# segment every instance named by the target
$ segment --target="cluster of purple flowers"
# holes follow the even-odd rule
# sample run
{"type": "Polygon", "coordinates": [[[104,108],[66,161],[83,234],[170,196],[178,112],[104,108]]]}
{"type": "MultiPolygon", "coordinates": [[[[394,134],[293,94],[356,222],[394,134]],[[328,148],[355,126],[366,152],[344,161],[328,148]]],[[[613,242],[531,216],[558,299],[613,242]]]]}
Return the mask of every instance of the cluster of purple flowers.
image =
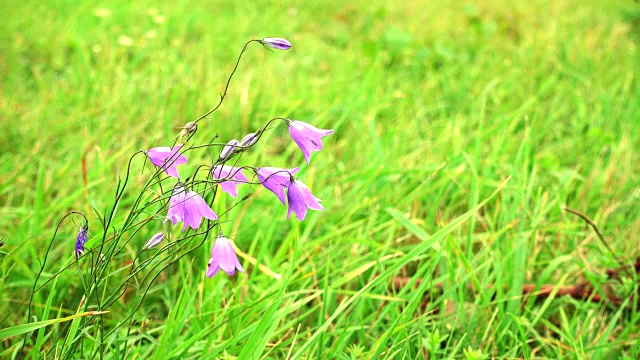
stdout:
{"type": "MultiPolygon", "coordinates": [[[[269,167],[262,167],[253,169],[260,182],[265,188],[274,193],[283,204],[288,206],[287,219],[293,212],[298,220],[303,221],[309,209],[322,210],[321,200],[313,195],[307,186],[293,175],[299,171],[299,167],[288,169],[269,167]]],[[[217,220],[218,216],[197,192],[188,190],[182,182],[178,181],[172,192],[165,222],[170,220],[172,224],[183,223],[182,232],[188,228],[197,229],[204,219],[217,220]]],[[[243,168],[223,164],[238,151],[254,144],[258,139],[255,134],[248,134],[242,141],[232,140],[225,145],[219,156],[220,163],[211,167],[211,176],[217,180],[222,191],[234,197],[238,196],[237,186],[243,183],[249,183],[247,176],[242,172],[243,168]]],[[[301,150],[308,164],[310,162],[311,152],[322,150],[322,137],[332,134],[333,130],[319,129],[307,123],[300,121],[285,120],[288,125],[290,135],[301,150]]],[[[244,272],[233,247],[221,231],[213,245],[211,258],[208,265],[207,276],[212,277],[221,269],[231,275],[237,270],[244,272]]],[[[179,178],[177,166],[187,163],[186,157],[179,152],[180,146],[160,147],[150,149],[146,153],[150,161],[165,172],[168,176],[179,178]]],[[[164,235],[160,233],[153,236],[145,245],[145,249],[151,248],[162,241],[164,235]]]]}
{"type": "MultiPolygon", "coordinates": [[[[324,210],[320,199],[314,196],[306,185],[293,175],[299,171],[299,167],[287,169],[272,167],[240,167],[225,165],[228,160],[256,143],[266,128],[254,133],[249,134],[239,141],[234,139],[226,143],[219,155],[218,159],[210,169],[210,174],[222,191],[234,197],[238,197],[238,185],[250,183],[249,178],[242,172],[251,169],[261,185],[276,195],[283,205],[288,206],[287,220],[293,212],[298,220],[304,220],[309,210],[324,210]]],[[[162,170],[168,176],[178,179],[169,198],[167,213],[164,222],[170,221],[174,225],[182,222],[182,231],[199,228],[205,218],[211,220],[218,220],[218,216],[201,195],[197,192],[189,189],[189,185],[181,182],[178,167],[189,161],[180,151],[183,145],[176,145],[172,147],[155,147],[144,152],[151,163],[162,170]]],[[[290,136],[303,153],[305,160],[309,165],[312,152],[322,150],[322,138],[334,132],[333,130],[320,129],[302,121],[285,119],[280,119],[287,123],[290,136]]],[[[233,244],[220,232],[213,245],[206,275],[212,278],[220,269],[232,276],[236,270],[245,271],[239,262],[233,244]]],[[[257,41],[264,46],[280,50],[288,50],[291,46],[290,42],[281,38],[265,38],[257,41]]],[[[75,252],[77,257],[84,255],[84,245],[87,240],[87,227],[82,227],[78,233],[75,252]]],[[[164,238],[164,233],[157,233],[150,238],[144,246],[144,250],[150,249],[161,243],[164,238]]],[[[197,121],[188,124],[184,128],[181,136],[194,134],[197,128],[197,121]]]]}

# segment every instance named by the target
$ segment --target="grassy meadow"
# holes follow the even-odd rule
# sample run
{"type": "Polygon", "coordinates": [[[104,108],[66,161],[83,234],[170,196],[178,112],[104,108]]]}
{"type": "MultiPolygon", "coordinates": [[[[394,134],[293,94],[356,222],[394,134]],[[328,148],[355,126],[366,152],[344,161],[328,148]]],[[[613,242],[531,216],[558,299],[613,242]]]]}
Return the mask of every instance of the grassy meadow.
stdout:
{"type": "MultiPolygon", "coordinates": [[[[640,359],[640,279],[631,266],[640,254],[640,3],[631,1],[369,1],[268,2],[264,1],[8,1],[0,2],[0,221],[0,359],[522,359],[640,359]],[[242,165],[302,168],[297,174],[322,201],[325,211],[310,211],[305,221],[287,220],[287,208],[260,185],[240,185],[238,199],[218,191],[212,208],[221,214],[220,226],[234,241],[247,274],[204,276],[217,230],[198,235],[161,221],[167,211],[156,205],[146,224],[124,234],[116,257],[100,257],[101,239],[117,235],[155,169],[140,154],[132,159],[126,190],[114,208],[114,200],[135,151],[173,144],[182,126],[214,108],[246,40],[284,36],[294,44],[291,50],[269,52],[254,42],[243,56],[220,109],[200,123],[190,145],[239,139],[276,116],[301,120],[334,132],[307,165],[283,122],[274,123],[255,146],[236,160],[242,165]],[[88,254],[77,262],[73,252],[80,218],[72,216],[57,224],[69,211],[81,211],[89,220],[88,254]],[[139,253],[146,241],[159,230],[168,236],[161,248],[139,253]],[[585,214],[603,235],[604,243],[586,222],[563,207],[585,214]],[[584,296],[564,296],[559,289],[584,290],[584,296]],[[105,230],[100,220],[113,211],[113,220],[105,230]],[[93,269],[99,262],[104,270],[98,280],[93,269]],[[148,266],[129,277],[142,261],[148,266]]],[[[218,158],[219,146],[193,151],[179,172],[189,174],[218,158]]],[[[172,187],[170,180],[144,194],[149,198],[172,187]]]]}

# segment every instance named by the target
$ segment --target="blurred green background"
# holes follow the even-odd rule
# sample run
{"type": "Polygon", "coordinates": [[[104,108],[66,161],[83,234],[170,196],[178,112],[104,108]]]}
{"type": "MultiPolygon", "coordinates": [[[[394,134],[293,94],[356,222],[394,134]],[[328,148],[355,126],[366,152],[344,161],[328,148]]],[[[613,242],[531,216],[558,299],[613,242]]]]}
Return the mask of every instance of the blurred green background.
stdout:
{"type": "MultiPolygon", "coordinates": [[[[286,221],[286,209],[264,189],[244,187],[254,195],[231,212],[223,229],[234,236],[248,274],[208,279],[203,275],[213,239],[163,272],[132,320],[109,338],[108,358],[211,358],[251,354],[255,358],[421,358],[462,357],[637,358],[638,311],[561,297],[538,301],[520,294],[523,283],[572,285],[588,280],[600,295],[607,291],[624,298],[639,287],[636,277],[612,285],[604,270],[635,259],[640,238],[640,90],[639,75],[640,4],[630,1],[444,1],[390,2],[374,1],[254,2],[2,1],[0,9],[0,233],[6,243],[0,250],[0,329],[26,323],[27,299],[58,219],[70,210],[84,211],[96,227],[99,223],[92,208],[101,212],[112,204],[116,181],[132,152],[170,143],[183,125],[214,107],[244,42],[269,36],[285,37],[294,44],[289,52],[269,52],[255,45],[245,54],[221,109],[201,125],[194,141],[201,144],[219,133],[221,141],[242,137],[278,115],[336,130],[308,167],[283,126],[276,127],[241,162],[255,166],[302,167],[301,176],[323,203],[326,211],[311,213],[305,222],[286,221]],[[508,186],[465,223],[416,256],[410,252],[488,196],[509,176],[508,186]],[[614,252],[610,254],[581,220],[561,210],[564,205],[585,213],[598,225],[614,252]],[[413,281],[402,290],[388,286],[403,275],[413,281]],[[290,274],[287,281],[274,279],[272,273],[290,274]],[[259,325],[264,316],[271,316],[268,329],[259,325]]],[[[75,314],[84,291],[78,280],[83,268],[71,267],[35,296],[32,322],[75,314]]],[[[60,229],[40,284],[71,260],[77,227],[69,222],[60,229]]],[[[47,327],[40,342],[30,335],[24,350],[35,358],[63,348],[64,324],[47,327]]],[[[129,190],[119,210],[121,217],[151,171],[135,161],[129,190]]],[[[73,350],[78,358],[94,358],[104,351],[91,336],[93,329],[79,335],[84,345],[73,350]]],[[[103,319],[107,329],[118,323],[131,308],[131,299],[124,296],[103,319]]],[[[2,357],[20,357],[21,336],[1,340],[2,357]]],[[[131,254],[159,229],[150,227],[131,239],[131,254]]],[[[187,173],[218,154],[195,154],[181,172],[187,173]]],[[[231,198],[216,199],[217,210],[230,206],[231,198]]],[[[125,269],[131,258],[123,257],[113,267],[125,269]]]]}

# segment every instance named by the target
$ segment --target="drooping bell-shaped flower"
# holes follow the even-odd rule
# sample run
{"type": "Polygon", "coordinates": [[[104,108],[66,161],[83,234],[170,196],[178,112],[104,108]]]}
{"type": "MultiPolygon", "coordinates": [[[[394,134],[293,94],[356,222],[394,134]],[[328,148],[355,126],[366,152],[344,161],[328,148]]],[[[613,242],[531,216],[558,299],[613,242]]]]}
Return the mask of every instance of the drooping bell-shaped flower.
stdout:
{"type": "Polygon", "coordinates": [[[178,152],[183,145],[177,145],[172,148],[166,147],[158,147],[150,149],[145,152],[150,161],[156,166],[161,168],[169,176],[179,178],[177,166],[185,163],[189,160],[183,155],[178,152]]]}
{"type": "Polygon", "coordinates": [[[232,166],[224,165],[217,165],[212,168],[212,174],[213,178],[218,179],[229,179],[229,180],[221,182],[220,185],[223,191],[229,194],[234,197],[238,197],[237,185],[241,183],[246,183],[250,180],[243,174],[240,168],[236,168],[232,166]]]}
{"type": "Polygon", "coordinates": [[[292,212],[294,212],[298,220],[302,221],[306,217],[307,209],[318,210],[324,210],[323,206],[319,204],[321,200],[313,195],[307,186],[301,180],[292,180],[289,184],[287,192],[288,206],[289,204],[287,218],[289,219],[292,212]]]}
{"type": "Polygon", "coordinates": [[[287,50],[291,48],[291,43],[287,40],[283,38],[264,38],[261,42],[262,44],[278,50],[287,50]]]}
{"type": "Polygon", "coordinates": [[[85,245],[87,241],[87,238],[88,224],[83,225],[79,228],[76,240],[74,252],[76,259],[79,259],[85,252],[85,245]]]}
{"type": "Polygon", "coordinates": [[[332,134],[334,130],[319,129],[305,122],[294,120],[288,120],[289,132],[292,138],[300,148],[304,155],[306,162],[309,164],[312,152],[321,150],[323,146],[321,138],[332,134]]]}
{"type": "Polygon", "coordinates": [[[185,231],[188,226],[195,230],[200,226],[203,217],[212,220],[217,220],[218,216],[209,206],[203,198],[197,193],[193,191],[187,191],[182,183],[178,182],[174,188],[169,202],[169,206],[166,219],[164,221],[170,220],[174,225],[179,222],[183,222],[183,227],[182,231],[185,231]]]}
{"type": "Polygon", "coordinates": [[[262,167],[257,170],[257,176],[262,185],[276,195],[285,206],[286,202],[285,190],[291,180],[291,176],[299,171],[299,167],[288,169],[284,169],[272,167],[262,167]]]}
{"type": "Polygon", "coordinates": [[[245,271],[239,262],[234,248],[225,236],[224,237],[221,232],[213,244],[211,257],[208,263],[206,274],[209,278],[215,276],[220,269],[221,269],[232,277],[237,269],[242,272],[246,272],[245,271]]]}

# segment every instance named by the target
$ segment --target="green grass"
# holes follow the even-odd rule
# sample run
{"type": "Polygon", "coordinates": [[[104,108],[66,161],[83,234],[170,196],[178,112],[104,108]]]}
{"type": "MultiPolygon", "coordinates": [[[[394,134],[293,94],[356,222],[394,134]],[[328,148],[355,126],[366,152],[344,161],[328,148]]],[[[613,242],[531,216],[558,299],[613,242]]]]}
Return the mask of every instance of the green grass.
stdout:
{"type": "MultiPolygon", "coordinates": [[[[638,289],[638,276],[625,274],[622,284],[606,277],[606,270],[635,260],[640,238],[640,6],[632,1],[434,2],[326,1],[312,2],[158,2],[153,8],[124,1],[67,2],[3,1],[0,30],[0,236],[7,242],[0,250],[0,354],[0,358],[154,358],[158,359],[273,358],[371,359],[470,358],[639,358],[640,311],[632,298],[619,307],[559,296],[541,299],[521,296],[522,284],[572,285],[589,280],[600,295],[606,291],[624,298],[638,289]],[[286,219],[286,210],[271,193],[257,187],[242,186],[241,194],[254,193],[224,216],[223,229],[246,255],[241,260],[248,274],[204,276],[214,234],[189,243],[195,250],[170,256],[143,254],[155,266],[131,279],[129,289],[99,318],[89,316],[129,272],[131,262],[150,235],[165,229],[175,241],[181,232],[155,220],[134,234],[118,256],[111,259],[99,293],[82,301],[89,275],[89,256],[77,263],[72,255],[77,227],[69,220],[62,223],[40,279],[28,320],[28,298],[59,219],[72,209],[86,213],[91,225],[88,249],[98,246],[102,233],[96,213],[112,209],[117,177],[123,178],[131,153],[173,141],[181,126],[213,108],[244,42],[266,36],[285,36],[295,45],[289,52],[270,52],[254,46],[245,54],[221,109],[202,124],[192,142],[205,143],[218,133],[222,142],[245,135],[278,115],[336,130],[308,167],[283,125],[276,126],[239,162],[243,164],[301,168],[300,176],[322,201],[326,211],[312,211],[304,222],[286,219]],[[563,205],[585,213],[597,224],[612,249],[612,255],[582,220],[562,210],[563,205]],[[390,286],[397,277],[411,278],[402,290],[390,286]]],[[[113,225],[121,226],[152,170],[135,159],[128,188],[118,207],[113,225]]],[[[186,175],[217,155],[218,148],[196,154],[179,170],[186,175]]],[[[213,207],[220,212],[237,202],[223,193],[213,207]]]]}

